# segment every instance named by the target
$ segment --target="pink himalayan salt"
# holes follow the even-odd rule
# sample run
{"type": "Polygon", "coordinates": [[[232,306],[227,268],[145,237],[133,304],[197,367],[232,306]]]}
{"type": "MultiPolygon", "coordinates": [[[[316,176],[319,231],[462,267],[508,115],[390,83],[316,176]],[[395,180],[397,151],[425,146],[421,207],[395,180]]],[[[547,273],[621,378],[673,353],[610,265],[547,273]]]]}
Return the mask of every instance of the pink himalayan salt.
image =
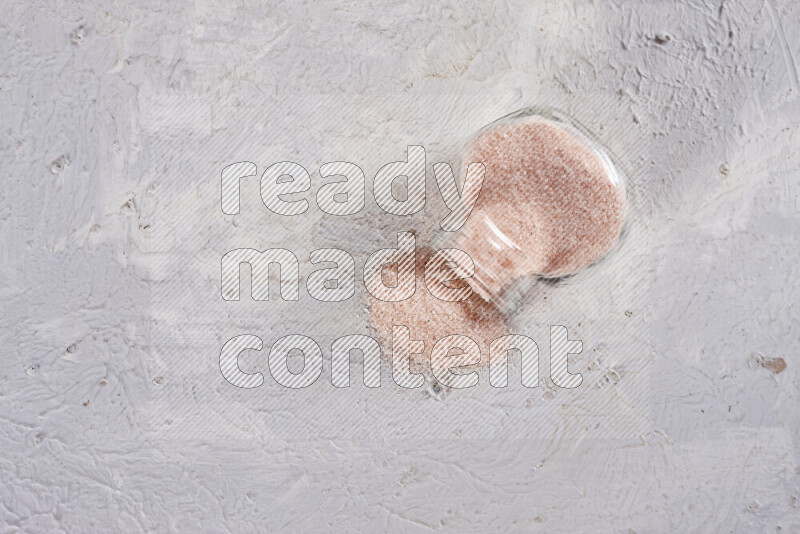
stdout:
{"type": "Polygon", "coordinates": [[[473,293],[468,300],[461,302],[450,302],[439,300],[429,292],[422,281],[426,263],[431,251],[419,248],[416,252],[416,264],[417,284],[415,294],[407,300],[395,302],[387,302],[376,299],[370,300],[370,321],[377,334],[385,354],[391,354],[392,325],[409,327],[412,340],[422,340],[425,344],[423,354],[411,354],[412,371],[419,372],[430,369],[429,360],[432,348],[439,339],[451,335],[458,334],[470,337],[478,344],[481,352],[481,366],[487,366],[489,359],[489,344],[495,339],[510,333],[504,323],[504,317],[495,307],[479,298],[473,293]]]}
{"type": "Polygon", "coordinates": [[[474,260],[476,273],[469,283],[488,301],[513,280],[530,276],[559,277],[575,272],[601,258],[617,241],[624,221],[626,206],[624,187],[614,169],[597,154],[585,140],[555,122],[535,115],[493,127],[478,134],[466,151],[462,168],[471,162],[482,162],[486,169],[485,180],[475,209],[450,246],[463,250],[474,260]]]}
{"type": "MultiPolygon", "coordinates": [[[[482,162],[486,168],[486,178],[475,209],[465,225],[450,245],[468,253],[475,263],[475,275],[467,281],[485,301],[473,295],[465,302],[445,302],[434,297],[420,284],[411,299],[398,302],[371,301],[370,320],[386,352],[390,354],[392,325],[409,326],[412,339],[422,339],[425,344],[424,355],[412,355],[412,369],[426,362],[436,341],[448,335],[460,334],[472,337],[480,346],[482,366],[488,364],[490,341],[509,333],[502,312],[488,302],[515,279],[537,275],[548,277],[564,276],[592,263],[604,255],[617,241],[624,220],[626,205],[624,188],[615,173],[583,139],[552,121],[534,116],[493,127],[479,134],[469,146],[465,155],[463,169],[471,162],[482,162]]],[[[417,251],[417,274],[423,273],[428,252],[417,251]]]]}

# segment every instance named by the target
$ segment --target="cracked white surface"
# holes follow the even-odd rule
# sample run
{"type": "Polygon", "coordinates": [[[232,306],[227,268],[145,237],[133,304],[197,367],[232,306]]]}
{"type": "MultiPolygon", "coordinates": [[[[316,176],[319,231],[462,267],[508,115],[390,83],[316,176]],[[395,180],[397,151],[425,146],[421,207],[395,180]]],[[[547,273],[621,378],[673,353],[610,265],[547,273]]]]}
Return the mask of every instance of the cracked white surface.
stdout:
{"type": "MultiPolygon", "coordinates": [[[[800,532],[798,257],[800,140],[799,58],[800,4],[773,0],[694,2],[508,2],[413,6],[405,2],[301,4],[246,2],[4,2],[0,103],[0,148],[5,174],[0,199],[2,369],[0,379],[0,525],[8,532],[177,531],[300,531],[739,532],[800,532]],[[181,309],[159,308],[153,290],[176,276],[159,249],[175,254],[183,235],[162,227],[179,205],[205,223],[193,233],[209,244],[208,262],[190,260],[188,281],[201,295],[218,290],[214,262],[232,241],[206,208],[218,202],[219,171],[227,163],[250,158],[261,170],[279,157],[294,158],[312,170],[337,157],[363,165],[368,178],[412,141],[425,145],[432,161],[455,161],[463,136],[499,116],[535,102],[561,106],[604,138],[632,171],[638,214],[626,252],[574,282],[540,288],[514,324],[538,340],[548,324],[562,320],[584,345],[585,386],[580,393],[557,392],[547,425],[523,428],[548,397],[545,388],[528,399],[483,388],[441,398],[383,386],[376,404],[409,406],[408,425],[423,413],[443,424],[402,434],[397,428],[269,427],[332,398],[330,383],[294,398],[272,388],[248,397],[222,381],[213,363],[225,338],[248,331],[266,337],[279,321],[309,328],[328,315],[311,305],[310,320],[279,304],[243,323],[247,308],[220,321],[220,328],[175,351],[153,332],[152,318],[163,312],[178,324],[181,309]],[[579,409],[611,391],[626,393],[609,399],[632,399],[629,418],[605,412],[581,435],[591,417],[579,409]],[[446,427],[447,413],[466,418],[479,407],[488,414],[468,429],[446,427]],[[165,353],[193,366],[191,372],[158,358],[165,353]],[[497,423],[509,439],[491,439],[497,423]]],[[[432,226],[423,216],[408,222],[359,216],[331,224],[314,214],[241,236],[241,246],[295,239],[299,257],[323,243],[368,255],[399,229],[432,226]],[[361,239],[341,242],[352,231],[361,239]]],[[[350,302],[331,327],[333,336],[362,329],[364,298],[350,302]]],[[[370,414],[356,388],[344,399],[351,412],[370,414]]],[[[242,220],[245,228],[265,222],[260,212],[242,220]]],[[[259,200],[243,199],[243,214],[259,200]]]]}

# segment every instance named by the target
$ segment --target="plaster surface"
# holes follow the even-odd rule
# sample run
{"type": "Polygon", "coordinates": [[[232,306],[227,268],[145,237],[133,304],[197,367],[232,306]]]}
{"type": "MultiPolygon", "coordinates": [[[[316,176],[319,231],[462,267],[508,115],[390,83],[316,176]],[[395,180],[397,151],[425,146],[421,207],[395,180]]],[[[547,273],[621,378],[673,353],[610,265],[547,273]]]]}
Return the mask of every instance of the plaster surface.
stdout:
{"type": "MultiPolygon", "coordinates": [[[[788,0],[548,2],[366,2],[55,1],[3,2],[0,78],[0,158],[5,173],[0,190],[0,353],[0,524],[4,532],[452,531],[457,532],[800,532],[800,448],[799,370],[800,102],[800,4],[788,0]],[[425,145],[429,162],[456,163],[467,134],[505,114],[536,102],[561,107],[603,138],[629,169],[635,208],[620,251],[576,278],[536,286],[511,325],[547,348],[548,325],[564,324],[585,349],[571,364],[585,377],[579,389],[521,388],[517,373],[506,391],[485,383],[466,391],[402,390],[386,381],[377,392],[360,387],[333,389],[328,360],[321,381],[307,390],[237,390],[222,379],[217,362],[223,342],[240,333],[257,334],[268,344],[287,331],[312,333],[326,353],[337,336],[368,332],[364,284],[357,284],[356,297],[332,309],[302,294],[298,303],[242,301],[231,307],[219,297],[219,258],[230,248],[285,246],[297,252],[303,276],[310,274],[309,251],[325,246],[345,248],[360,262],[404,229],[429,235],[444,211],[430,172],[426,212],[404,220],[381,215],[368,193],[365,213],[333,220],[314,206],[300,218],[271,217],[257,197],[257,180],[243,183],[241,216],[227,217],[219,211],[220,170],[234,161],[254,161],[261,172],[273,162],[291,158],[315,173],[324,161],[347,160],[362,166],[369,182],[382,164],[403,158],[407,144],[425,145]]],[[[265,371],[265,355],[248,354],[240,361],[243,369],[265,371]]]]}

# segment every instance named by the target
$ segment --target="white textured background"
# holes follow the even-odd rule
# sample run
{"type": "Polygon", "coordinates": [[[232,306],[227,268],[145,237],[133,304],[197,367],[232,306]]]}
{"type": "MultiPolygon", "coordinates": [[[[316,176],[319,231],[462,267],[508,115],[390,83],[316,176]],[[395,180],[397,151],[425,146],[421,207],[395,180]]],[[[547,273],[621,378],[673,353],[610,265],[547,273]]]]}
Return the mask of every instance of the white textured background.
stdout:
{"type": "MultiPolygon", "coordinates": [[[[800,532],[799,287],[800,80],[800,4],[785,0],[683,2],[465,2],[444,6],[352,3],[197,2],[2,2],[0,228],[2,246],[0,411],[0,523],[3,531],[297,531],[740,532],[800,532]],[[169,308],[159,287],[186,281],[201,299],[217,291],[215,264],[229,247],[284,244],[302,256],[318,246],[337,245],[362,255],[385,244],[405,223],[351,219],[332,226],[315,211],[298,223],[268,219],[263,210],[242,223],[263,226],[260,233],[224,233],[216,207],[220,170],[225,164],[249,158],[263,168],[279,159],[293,159],[312,169],[338,158],[362,164],[369,180],[380,164],[400,158],[406,144],[424,144],[432,161],[455,161],[463,136],[496,117],[538,101],[559,106],[581,119],[617,152],[633,174],[637,217],[623,252],[583,277],[536,292],[513,326],[540,341],[547,324],[563,322],[585,346],[582,391],[504,396],[488,387],[440,396],[383,386],[369,405],[356,387],[339,396],[356,427],[315,430],[314,406],[332,405],[333,388],[324,380],[306,395],[266,388],[248,397],[223,381],[213,363],[224,340],[241,332],[274,338],[265,325],[290,324],[304,331],[333,316],[319,339],[365,329],[363,286],[345,313],[276,306],[244,323],[233,315],[195,332],[183,328],[193,309],[169,308]],[[361,415],[383,402],[424,418],[415,430],[368,427],[361,415]],[[451,417],[471,427],[424,426],[432,419],[451,417]],[[552,417],[527,435],[532,412],[552,417]],[[580,404],[593,401],[607,411],[590,415],[580,404]],[[180,254],[186,243],[197,245],[192,258],[180,254]],[[185,338],[163,338],[173,327],[185,338]]],[[[430,229],[432,222],[418,217],[412,225],[430,229]]]]}

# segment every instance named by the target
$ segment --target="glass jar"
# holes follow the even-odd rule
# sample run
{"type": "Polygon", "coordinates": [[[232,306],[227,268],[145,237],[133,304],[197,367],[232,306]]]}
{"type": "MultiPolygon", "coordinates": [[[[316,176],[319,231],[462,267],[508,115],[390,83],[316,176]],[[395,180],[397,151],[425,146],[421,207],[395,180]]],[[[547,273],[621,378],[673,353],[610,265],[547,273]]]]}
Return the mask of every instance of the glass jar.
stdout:
{"type": "Polygon", "coordinates": [[[432,244],[435,249],[458,249],[467,253],[474,263],[474,274],[464,265],[454,267],[481,298],[492,303],[507,315],[520,307],[528,290],[538,278],[563,278],[597,262],[618,244],[624,226],[628,201],[626,190],[627,175],[619,161],[594,135],[567,114],[553,108],[538,106],[523,109],[502,117],[478,131],[468,142],[458,171],[463,180],[469,163],[483,163],[485,170],[483,185],[472,212],[460,229],[453,232],[436,231],[432,244]]]}

